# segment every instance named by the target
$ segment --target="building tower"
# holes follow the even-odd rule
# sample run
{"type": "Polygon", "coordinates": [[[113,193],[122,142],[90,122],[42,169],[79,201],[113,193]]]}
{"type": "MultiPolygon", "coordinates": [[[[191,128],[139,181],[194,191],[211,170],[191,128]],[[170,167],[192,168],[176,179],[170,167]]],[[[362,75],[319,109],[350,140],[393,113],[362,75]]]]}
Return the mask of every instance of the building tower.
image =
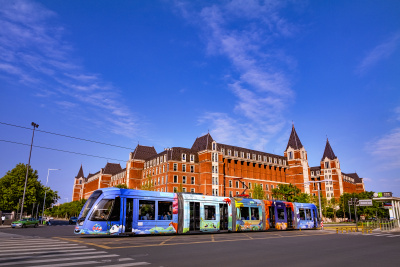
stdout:
{"type": "Polygon", "coordinates": [[[83,192],[84,181],[85,179],[83,171],[82,164],[81,166],[76,177],[75,178],[73,190],[72,197],[72,201],[79,200],[82,198],[83,192]]]}
{"type": "Polygon", "coordinates": [[[337,157],[334,153],[332,149],[328,139],[327,139],[325,148],[324,153],[321,160],[321,178],[326,181],[322,186],[322,189],[325,190],[326,196],[329,199],[333,197],[339,197],[343,192],[343,186],[342,175],[340,167],[339,159],[337,157]]]}
{"type": "Polygon", "coordinates": [[[296,186],[301,189],[302,192],[310,194],[310,185],[308,184],[310,180],[310,171],[307,156],[307,152],[301,142],[299,138],[293,124],[292,129],[286,150],[284,151],[284,155],[288,161],[289,169],[287,170],[286,181],[288,183],[294,184],[296,186]]]}

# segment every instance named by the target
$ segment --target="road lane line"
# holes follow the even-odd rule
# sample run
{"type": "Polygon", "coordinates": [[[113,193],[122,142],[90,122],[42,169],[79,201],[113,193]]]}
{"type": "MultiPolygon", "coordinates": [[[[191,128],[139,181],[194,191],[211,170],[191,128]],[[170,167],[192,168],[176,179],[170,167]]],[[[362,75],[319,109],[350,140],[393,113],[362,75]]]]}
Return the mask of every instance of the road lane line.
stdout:
{"type": "MultiPolygon", "coordinates": [[[[19,248],[18,251],[33,251],[38,250],[42,251],[57,250],[61,248],[59,247],[49,247],[51,248],[44,247],[46,248],[40,247],[42,248],[19,248]]],[[[74,249],[83,248],[88,248],[85,246],[77,246],[79,245],[72,247],[69,248],[76,248],[74,249]]],[[[11,250],[2,250],[1,253],[6,252],[14,252],[17,250],[13,249],[11,250]]]]}
{"type": "MultiPolygon", "coordinates": [[[[36,255],[35,258],[47,258],[61,256],[75,256],[91,254],[103,254],[108,252],[102,251],[94,251],[92,252],[88,252],[70,253],[64,253],[60,255],[36,255]]],[[[22,259],[29,259],[33,257],[31,256],[17,256],[13,257],[9,257],[3,258],[1,260],[3,261],[7,260],[22,259]]]]}
{"type": "Polygon", "coordinates": [[[173,236],[169,238],[168,239],[163,241],[163,242],[160,243],[160,245],[162,245],[176,237],[177,236],[173,236]]]}
{"type": "Polygon", "coordinates": [[[1,250],[0,253],[0,257],[9,255],[13,256],[16,252],[18,255],[24,255],[26,254],[33,255],[37,256],[36,255],[52,253],[52,255],[58,256],[57,255],[57,254],[61,254],[66,252],[70,252],[83,251],[83,252],[88,251],[92,251],[97,249],[91,248],[85,248],[87,249],[83,249],[65,250],[46,251],[34,252],[36,251],[26,252],[22,252],[13,250],[13,252],[5,253],[4,254],[1,250]]]}
{"type": "MultiPolygon", "coordinates": [[[[13,264],[30,264],[35,263],[52,262],[67,261],[83,260],[85,259],[100,258],[119,257],[119,255],[115,254],[107,254],[109,255],[104,255],[86,256],[82,257],[64,258],[49,259],[37,260],[31,260],[21,261],[17,263],[16,262],[13,264]]],[[[0,263],[0,266],[9,266],[10,262],[6,263],[0,263]]]]}
{"type": "MultiPolygon", "coordinates": [[[[68,243],[64,244],[60,244],[54,245],[43,244],[42,249],[54,247],[69,247],[80,246],[77,244],[73,244],[68,243]]],[[[21,248],[21,244],[18,246],[3,246],[9,249],[15,249],[15,248],[19,249],[21,248]]],[[[0,247],[2,247],[1,245],[0,247]]]]}
{"type": "Polygon", "coordinates": [[[144,265],[148,265],[151,263],[145,262],[136,262],[132,263],[126,263],[122,264],[110,265],[105,265],[108,267],[124,267],[137,266],[144,265]]]}

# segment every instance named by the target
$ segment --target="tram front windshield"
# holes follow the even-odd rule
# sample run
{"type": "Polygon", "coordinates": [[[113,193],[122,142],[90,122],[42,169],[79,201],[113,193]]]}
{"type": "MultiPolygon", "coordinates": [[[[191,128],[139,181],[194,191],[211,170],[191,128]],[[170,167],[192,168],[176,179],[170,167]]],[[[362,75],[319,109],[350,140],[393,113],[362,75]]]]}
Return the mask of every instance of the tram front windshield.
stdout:
{"type": "Polygon", "coordinates": [[[83,210],[81,217],[80,216],[79,220],[83,221],[86,217],[88,213],[92,207],[93,205],[102,193],[102,191],[100,190],[96,190],[96,191],[92,193],[92,194],[86,202],[82,210],[83,210]]]}

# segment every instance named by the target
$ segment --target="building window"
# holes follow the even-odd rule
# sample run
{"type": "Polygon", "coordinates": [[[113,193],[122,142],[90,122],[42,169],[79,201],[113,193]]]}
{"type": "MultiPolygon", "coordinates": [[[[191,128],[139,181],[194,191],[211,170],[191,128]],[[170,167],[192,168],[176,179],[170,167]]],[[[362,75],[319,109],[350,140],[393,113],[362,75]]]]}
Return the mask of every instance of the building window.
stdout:
{"type": "Polygon", "coordinates": [[[240,195],[239,194],[238,190],[237,192],[236,190],[236,196],[240,195]]]}
{"type": "Polygon", "coordinates": [[[250,159],[250,153],[247,153],[247,159],[250,159]]]}
{"type": "Polygon", "coordinates": [[[192,176],[191,179],[191,184],[195,184],[195,177],[192,176]]]}
{"type": "Polygon", "coordinates": [[[186,192],[186,188],[184,186],[182,189],[182,192],[186,192]]]}
{"type": "Polygon", "coordinates": [[[237,181],[234,183],[236,184],[236,188],[239,188],[239,182],[237,181]]]}
{"type": "Polygon", "coordinates": [[[229,191],[229,197],[232,197],[232,191],[229,191]]]}
{"type": "Polygon", "coordinates": [[[190,162],[194,162],[194,155],[190,154],[190,162]]]}
{"type": "Polygon", "coordinates": [[[258,159],[260,162],[262,158],[261,155],[258,155],[258,159]]]}
{"type": "Polygon", "coordinates": [[[232,187],[232,181],[230,179],[229,183],[229,187],[232,187]]]}
{"type": "Polygon", "coordinates": [[[256,154],[253,154],[253,160],[256,160],[256,154]]]}
{"type": "Polygon", "coordinates": [[[260,184],[262,191],[263,189],[263,184],[260,184]]]}
{"type": "Polygon", "coordinates": [[[212,145],[212,149],[215,150],[216,150],[216,145],[215,141],[212,145]]]}
{"type": "Polygon", "coordinates": [[[241,152],[240,154],[241,156],[239,157],[244,158],[244,152],[241,152]]]}
{"type": "Polygon", "coordinates": [[[178,183],[178,176],[176,175],[173,176],[174,182],[174,183],[178,183]]]}
{"type": "Polygon", "coordinates": [[[175,193],[179,192],[178,191],[177,187],[173,187],[173,192],[175,193]]]}
{"type": "Polygon", "coordinates": [[[193,187],[191,190],[191,193],[195,193],[195,189],[193,187]]]}
{"type": "Polygon", "coordinates": [[[277,160],[278,159],[274,158],[274,163],[277,164],[277,160]]]}
{"type": "Polygon", "coordinates": [[[183,153],[182,156],[182,161],[186,161],[186,154],[183,153]]]}
{"type": "Polygon", "coordinates": [[[268,191],[269,190],[268,185],[268,184],[265,185],[266,191],[268,191]]]}
{"type": "Polygon", "coordinates": [[[238,151],[234,151],[234,156],[237,157],[238,157],[238,151]]]}
{"type": "Polygon", "coordinates": [[[194,165],[191,165],[190,168],[190,172],[193,173],[194,173],[194,165]]]}
{"type": "Polygon", "coordinates": [[[185,184],[186,182],[186,176],[183,176],[182,179],[182,183],[185,184]]]}
{"type": "Polygon", "coordinates": [[[248,185],[249,189],[251,189],[251,183],[250,181],[248,185]]]}
{"type": "Polygon", "coordinates": [[[164,177],[162,177],[161,180],[161,184],[164,184],[164,177]]]}
{"type": "Polygon", "coordinates": [[[293,152],[291,150],[289,153],[289,159],[293,159],[293,152]]]}
{"type": "Polygon", "coordinates": [[[325,162],[325,168],[328,169],[329,167],[329,162],[325,162]]]}
{"type": "Polygon", "coordinates": [[[271,190],[275,189],[274,188],[273,184],[272,186],[271,184],[271,190]]]}
{"type": "Polygon", "coordinates": [[[269,163],[272,163],[272,159],[273,158],[269,157],[269,163]]]}
{"type": "Polygon", "coordinates": [[[186,164],[182,164],[182,171],[185,172],[186,172],[186,164]]]}
{"type": "Polygon", "coordinates": [[[173,171],[177,171],[178,165],[177,163],[174,163],[173,167],[173,171]]]}

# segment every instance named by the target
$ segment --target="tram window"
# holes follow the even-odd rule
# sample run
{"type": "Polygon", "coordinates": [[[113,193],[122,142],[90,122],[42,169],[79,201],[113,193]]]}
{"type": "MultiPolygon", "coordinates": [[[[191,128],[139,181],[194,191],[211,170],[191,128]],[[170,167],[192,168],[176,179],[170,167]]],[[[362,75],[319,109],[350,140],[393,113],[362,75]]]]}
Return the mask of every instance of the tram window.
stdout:
{"type": "Polygon", "coordinates": [[[307,220],[311,220],[312,216],[311,218],[311,210],[309,209],[305,209],[306,213],[306,218],[307,220]]]}
{"type": "Polygon", "coordinates": [[[82,219],[86,218],[86,217],[93,205],[102,193],[102,191],[100,190],[96,190],[89,198],[86,202],[83,208],[84,211],[83,212],[81,217],[82,219]]]}
{"type": "Polygon", "coordinates": [[[305,213],[304,209],[300,208],[299,210],[300,220],[305,220],[305,213]]]}
{"type": "Polygon", "coordinates": [[[112,211],[110,216],[109,221],[119,221],[120,219],[120,211],[121,201],[120,203],[121,198],[120,197],[116,197],[115,200],[112,211]]]}
{"type": "Polygon", "coordinates": [[[114,199],[102,199],[97,205],[94,210],[89,219],[89,220],[94,221],[107,221],[112,209],[114,201],[114,199]]]}
{"type": "Polygon", "coordinates": [[[285,218],[284,209],[278,208],[277,211],[278,215],[278,219],[280,220],[284,220],[285,218]]]}
{"type": "Polygon", "coordinates": [[[259,213],[258,208],[252,207],[251,210],[251,220],[259,220],[259,213]]]}
{"type": "Polygon", "coordinates": [[[251,219],[249,217],[249,208],[247,207],[240,207],[241,220],[247,220],[251,219]]]}
{"type": "Polygon", "coordinates": [[[139,220],[154,220],[155,212],[155,201],[141,200],[139,200],[139,220]]]}
{"type": "Polygon", "coordinates": [[[172,202],[162,201],[158,201],[158,219],[161,220],[172,220],[172,202]]]}
{"type": "Polygon", "coordinates": [[[204,206],[205,220],[213,220],[217,219],[215,217],[215,206],[206,205],[204,206]]]}

